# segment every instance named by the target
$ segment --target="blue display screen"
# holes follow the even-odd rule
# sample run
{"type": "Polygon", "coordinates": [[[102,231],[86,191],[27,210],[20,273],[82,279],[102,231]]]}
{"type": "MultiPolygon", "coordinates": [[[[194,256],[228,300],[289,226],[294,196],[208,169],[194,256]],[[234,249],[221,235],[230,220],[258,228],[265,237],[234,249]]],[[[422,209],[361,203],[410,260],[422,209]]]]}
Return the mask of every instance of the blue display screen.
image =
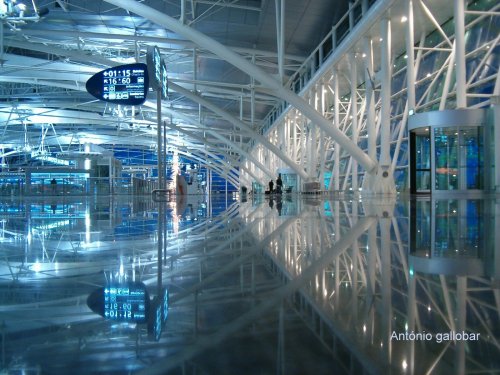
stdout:
{"type": "Polygon", "coordinates": [[[97,99],[118,104],[129,105],[139,105],[145,102],[149,86],[149,78],[146,64],[139,63],[135,64],[128,64],[115,67],[104,70],[95,74],[87,81],[86,86],[87,91],[97,99]]]}
{"type": "Polygon", "coordinates": [[[147,296],[145,284],[140,283],[123,283],[121,284],[110,284],[104,288],[104,318],[112,320],[141,322],[146,321],[146,302],[147,296]]]}
{"type": "Polygon", "coordinates": [[[162,65],[160,50],[155,46],[148,48],[147,57],[147,65],[149,70],[149,74],[151,77],[151,84],[154,89],[161,89],[162,79],[162,74],[161,63],[162,65]]]}
{"type": "Polygon", "coordinates": [[[167,99],[168,97],[168,80],[166,63],[162,60],[161,67],[161,76],[162,82],[161,87],[162,95],[162,99],[167,99]]]}

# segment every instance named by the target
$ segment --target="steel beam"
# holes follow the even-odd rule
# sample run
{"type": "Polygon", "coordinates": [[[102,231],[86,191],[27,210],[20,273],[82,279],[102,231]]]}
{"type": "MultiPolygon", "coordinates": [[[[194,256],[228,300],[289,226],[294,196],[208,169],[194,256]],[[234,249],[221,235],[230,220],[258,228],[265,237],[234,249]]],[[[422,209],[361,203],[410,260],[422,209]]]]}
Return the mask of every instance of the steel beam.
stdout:
{"type": "Polygon", "coordinates": [[[328,121],[302,98],[282,85],[272,77],[261,69],[246,60],[220,43],[205,35],[193,29],[182,24],[177,20],[165,14],[143,4],[130,0],[104,0],[107,2],[137,14],[149,20],[167,28],[191,40],[203,48],[207,48],[229,63],[237,67],[260,82],[264,86],[274,91],[277,96],[286,101],[299,110],[314,123],[322,129],[326,134],[334,139],[370,173],[375,173],[378,165],[376,161],[372,159],[362,150],[356,145],[344,134],[334,127],[332,127],[328,121]]]}

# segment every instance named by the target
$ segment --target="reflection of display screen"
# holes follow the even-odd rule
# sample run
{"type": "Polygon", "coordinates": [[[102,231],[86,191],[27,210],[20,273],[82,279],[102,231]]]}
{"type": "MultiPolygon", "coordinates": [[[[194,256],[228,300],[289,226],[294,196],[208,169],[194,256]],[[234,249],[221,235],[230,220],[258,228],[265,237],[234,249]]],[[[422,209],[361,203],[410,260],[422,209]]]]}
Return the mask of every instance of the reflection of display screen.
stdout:
{"type": "Polygon", "coordinates": [[[148,329],[151,338],[157,341],[160,340],[161,334],[165,325],[168,315],[168,306],[169,302],[168,294],[168,290],[164,289],[161,294],[154,298],[151,309],[151,315],[149,320],[148,329]]]}
{"type": "Polygon", "coordinates": [[[107,69],[97,73],[88,80],[86,84],[86,88],[89,93],[100,100],[111,102],[118,104],[131,105],[140,105],[145,101],[149,86],[148,73],[146,64],[138,63],[118,66],[113,68],[107,69]]]}
{"type": "Polygon", "coordinates": [[[163,321],[164,323],[167,319],[168,315],[169,297],[169,294],[167,289],[164,290],[163,301],[163,321]]]}
{"type": "Polygon", "coordinates": [[[104,288],[104,317],[107,319],[123,321],[146,321],[146,290],[144,284],[140,283],[127,283],[125,284],[110,284],[104,288]]]}

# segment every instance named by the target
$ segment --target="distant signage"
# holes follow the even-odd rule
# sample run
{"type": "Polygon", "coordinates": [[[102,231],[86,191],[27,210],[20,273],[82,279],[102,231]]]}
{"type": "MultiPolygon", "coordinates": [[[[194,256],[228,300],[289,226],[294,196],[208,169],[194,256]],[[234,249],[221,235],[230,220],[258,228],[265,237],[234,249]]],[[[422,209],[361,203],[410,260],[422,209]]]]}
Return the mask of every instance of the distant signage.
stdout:
{"type": "Polygon", "coordinates": [[[87,81],[86,86],[87,91],[97,99],[118,104],[129,105],[139,105],[145,102],[149,86],[149,79],[147,65],[142,63],[130,64],[122,65],[104,70],[95,74],[87,81]]]}
{"type": "Polygon", "coordinates": [[[143,283],[121,283],[119,284],[110,284],[104,288],[104,318],[112,320],[125,321],[146,322],[146,301],[150,299],[147,297],[146,288],[143,283]]]}
{"type": "Polygon", "coordinates": [[[161,56],[160,51],[158,47],[154,46],[155,47],[149,47],[147,54],[147,64],[151,78],[151,85],[155,90],[161,89],[162,79],[161,74],[162,76],[161,65],[161,56]]]}

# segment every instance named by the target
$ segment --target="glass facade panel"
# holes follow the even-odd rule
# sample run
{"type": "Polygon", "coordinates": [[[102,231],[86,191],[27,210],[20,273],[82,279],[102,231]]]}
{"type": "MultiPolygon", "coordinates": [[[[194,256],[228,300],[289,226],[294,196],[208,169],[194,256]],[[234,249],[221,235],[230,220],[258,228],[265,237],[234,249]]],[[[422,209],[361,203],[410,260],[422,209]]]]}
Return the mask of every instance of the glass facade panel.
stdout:
{"type": "Polygon", "coordinates": [[[483,143],[482,128],[471,127],[469,128],[463,128],[459,131],[460,137],[460,173],[463,178],[464,189],[483,189],[483,143]]]}
{"type": "Polygon", "coordinates": [[[437,128],[434,130],[435,144],[435,186],[436,190],[459,190],[458,167],[458,128],[454,127],[450,128],[437,128]]]}
{"type": "Polygon", "coordinates": [[[482,127],[447,127],[434,129],[435,143],[435,176],[436,174],[435,186],[436,190],[471,190],[484,188],[483,131],[482,127]]]}
{"type": "Polygon", "coordinates": [[[416,191],[430,191],[431,187],[431,143],[430,136],[428,133],[421,135],[416,135],[415,141],[416,153],[415,157],[416,165],[416,191]]]}

